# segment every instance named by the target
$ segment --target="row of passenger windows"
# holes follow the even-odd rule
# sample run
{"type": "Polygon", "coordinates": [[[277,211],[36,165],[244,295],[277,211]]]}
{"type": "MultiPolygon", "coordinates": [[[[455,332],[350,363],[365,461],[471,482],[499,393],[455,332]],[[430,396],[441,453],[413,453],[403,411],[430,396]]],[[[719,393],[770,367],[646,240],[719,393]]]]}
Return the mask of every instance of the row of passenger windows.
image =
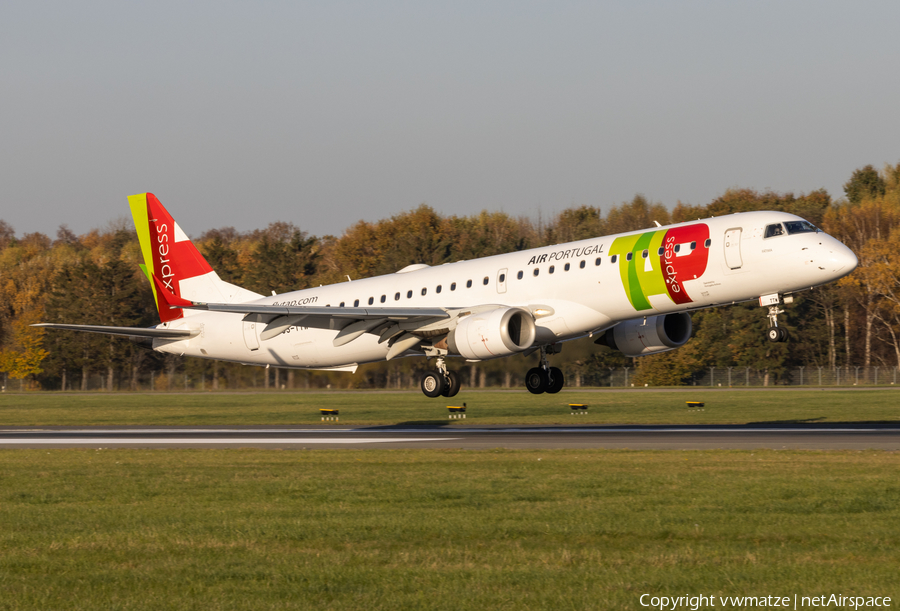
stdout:
{"type": "MultiPolygon", "coordinates": [[[[641,253],[641,257],[645,259],[649,257],[649,249],[644,249],[641,253]]],[[[696,249],[697,245],[696,240],[689,243],[689,250],[692,251],[696,249]]],[[[682,245],[680,244],[675,244],[673,250],[676,254],[680,253],[682,245]]],[[[633,259],[634,252],[628,252],[625,257],[627,262],[633,259]]],[[[711,239],[706,239],[703,246],[708,249],[711,245],[711,239]]],[[[664,256],[664,248],[660,247],[657,254],[660,256],[664,256]]],[[[617,260],[617,255],[613,255],[610,262],[615,263],[617,260]]]]}
{"type": "MultiPolygon", "coordinates": [[[[507,274],[501,273],[498,278],[498,283],[505,283],[507,274]]],[[[394,301],[401,301],[402,292],[396,292],[393,297],[394,301]]],[[[485,276],[481,282],[486,286],[490,283],[490,276],[485,276]]],[[[555,273],[556,269],[555,265],[550,265],[547,270],[549,274],[555,273]]],[[[578,265],[579,269],[584,269],[587,264],[585,260],[581,260],[578,265]]],[[[410,300],[415,292],[409,289],[406,293],[406,298],[410,300]]],[[[387,303],[388,295],[381,295],[379,303],[387,303]]],[[[645,249],[640,255],[645,259],[649,257],[649,250],[645,249]]],[[[619,255],[613,255],[609,258],[611,263],[616,263],[619,255]]],[[[567,272],[571,270],[571,263],[565,263],[563,270],[567,272]]],[[[519,270],[516,277],[520,280],[524,278],[524,271],[519,270]]],[[[626,261],[631,261],[634,253],[630,252],[625,255],[626,261]]],[[[368,305],[374,305],[376,297],[368,297],[368,305]]],[[[533,276],[537,277],[540,273],[540,268],[534,267],[533,276]]],[[[455,291],[458,283],[454,282],[450,284],[450,291],[455,291]]],[[[474,282],[470,279],[466,281],[466,288],[471,288],[474,282]]],[[[674,252],[679,253],[682,245],[678,244],[674,246],[674,252]]],[[[440,294],[442,290],[442,285],[437,285],[434,292],[440,294]]],[[[601,265],[602,257],[596,257],[595,266],[601,265]]],[[[426,296],[428,289],[423,287],[420,292],[421,296],[426,296]]],[[[356,299],[353,303],[353,307],[360,307],[360,300],[356,299]]],[[[710,248],[711,240],[707,239],[704,244],[705,248],[710,248]]],[[[691,242],[689,247],[692,252],[696,247],[696,242],[691,242]]],[[[659,256],[663,256],[664,250],[661,246],[658,250],[659,256]]],[[[345,307],[345,302],[341,302],[339,307],[345,307]]]]}

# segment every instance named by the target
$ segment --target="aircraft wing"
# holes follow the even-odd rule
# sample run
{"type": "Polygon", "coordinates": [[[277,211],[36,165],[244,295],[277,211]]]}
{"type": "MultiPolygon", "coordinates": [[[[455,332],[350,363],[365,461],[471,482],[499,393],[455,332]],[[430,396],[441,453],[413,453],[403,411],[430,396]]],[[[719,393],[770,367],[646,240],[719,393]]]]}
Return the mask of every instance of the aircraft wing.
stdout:
{"type": "Polygon", "coordinates": [[[230,304],[192,303],[181,307],[219,312],[244,314],[244,320],[267,325],[260,333],[260,339],[264,341],[274,338],[293,326],[300,326],[339,331],[332,344],[336,347],[349,343],[367,333],[379,335],[381,342],[388,341],[392,347],[400,340],[411,346],[419,343],[423,337],[423,333],[431,335],[446,333],[451,328],[451,322],[465,309],[446,309],[429,307],[417,308],[378,307],[355,308],[266,305],[249,303],[230,304]]]}
{"type": "Polygon", "coordinates": [[[266,325],[258,336],[262,342],[275,338],[294,326],[299,326],[339,331],[332,342],[335,347],[343,346],[368,333],[379,336],[379,343],[388,342],[389,348],[387,360],[417,346],[423,339],[446,335],[455,325],[456,319],[471,312],[472,308],[409,308],[385,307],[351,308],[260,304],[251,302],[239,303],[207,303],[190,301],[174,294],[168,290],[157,276],[153,275],[153,279],[165,303],[171,308],[181,308],[217,312],[243,314],[243,321],[266,325]]]}
{"type": "Polygon", "coordinates": [[[96,333],[120,336],[146,338],[171,339],[175,340],[193,337],[199,334],[199,330],[152,328],[126,327],[91,325],[48,323],[39,323],[30,326],[38,327],[96,333]]]}
{"type": "Polygon", "coordinates": [[[394,320],[405,320],[418,317],[439,318],[448,318],[452,316],[447,310],[440,308],[398,308],[386,307],[354,308],[262,305],[250,303],[226,304],[211,304],[194,302],[189,306],[179,306],[191,309],[200,309],[209,311],[278,316],[295,315],[318,316],[354,320],[366,320],[382,318],[394,320]]]}

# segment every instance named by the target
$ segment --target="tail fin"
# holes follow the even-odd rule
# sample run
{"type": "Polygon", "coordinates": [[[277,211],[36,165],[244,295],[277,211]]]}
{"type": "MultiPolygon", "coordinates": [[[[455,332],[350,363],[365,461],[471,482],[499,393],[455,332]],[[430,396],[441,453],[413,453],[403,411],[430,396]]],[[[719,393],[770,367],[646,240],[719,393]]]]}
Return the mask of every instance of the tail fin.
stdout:
{"type": "Polygon", "coordinates": [[[260,295],[222,281],[152,192],[128,197],[144,260],[141,267],[151,284],[161,321],[165,322],[185,317],[185,311],[181,309],[170,309],[153,280],[154,276],[176,296],[192,301],[231,303],[242,302],[260,298],[260,295]]]}

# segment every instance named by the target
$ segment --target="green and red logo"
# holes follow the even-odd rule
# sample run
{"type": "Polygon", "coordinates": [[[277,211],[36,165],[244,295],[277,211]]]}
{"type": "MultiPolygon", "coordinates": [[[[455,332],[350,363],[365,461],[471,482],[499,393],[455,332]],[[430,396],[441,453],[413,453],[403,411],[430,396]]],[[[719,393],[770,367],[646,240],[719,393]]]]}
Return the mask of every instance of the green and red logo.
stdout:
{"type": "Polygon", "coordinates": [[[683,286],[685,281],[698,278],[706,271],[709,255],[708,245],[709,227],[702,223],[617,238],[612,244],[609,254],[616,255],[623,286],[631,304],[637,310],[647,310],[653,307],[648,298],[655,295],[667,295],[676,305],[693,302],[683,286]]]}

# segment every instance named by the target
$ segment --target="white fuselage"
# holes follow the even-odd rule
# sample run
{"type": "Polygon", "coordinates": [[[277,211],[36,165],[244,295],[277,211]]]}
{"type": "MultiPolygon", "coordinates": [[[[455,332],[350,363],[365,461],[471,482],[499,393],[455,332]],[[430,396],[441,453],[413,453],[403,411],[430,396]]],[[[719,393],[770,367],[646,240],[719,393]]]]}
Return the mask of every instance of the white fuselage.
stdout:
{"type": "MultiPolygon", "coordinates": [[[[436,266],[260,298],[258,304],[329,307],[421,307],[464,308],[487,305],[521,307],[535,314],[537,333],[534,345],[544,345],[578,338],[631,319],[753,300],[765,295],[791,293],[828,283],[854,270],[857,260],[848,247],[821,231],[764,237],[767,225],[802,220],[793,215],[779,212],[749,212],[436,266]],[[693,245],[677,240],[691,232],[709,237],[693,245]],[[690,257],[707,258],[704,266],[693,265],[690,257]]],[[[272,339],[259,340],[263,325],[244,321],[241,314],[185,310],[185,317],[159,327],[201,330],[199,334],[187,340],[154,340],[154,348],[159,351],[252,364],[302,368],[354,368],[356,364],[384,360],[389,346],[368,333],[341,347],[332,345],[338,330],[294,327],[272,339]]]]}

